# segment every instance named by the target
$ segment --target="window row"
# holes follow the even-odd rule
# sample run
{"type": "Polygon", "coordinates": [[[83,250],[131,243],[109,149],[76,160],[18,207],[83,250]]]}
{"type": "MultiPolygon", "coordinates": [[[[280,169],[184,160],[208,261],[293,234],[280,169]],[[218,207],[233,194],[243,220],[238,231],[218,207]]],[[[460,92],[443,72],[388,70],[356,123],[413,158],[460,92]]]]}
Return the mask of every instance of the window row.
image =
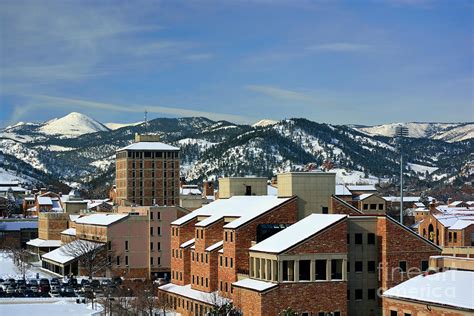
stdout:
{"type": "MultiPolygon", "coordinates": [[[[368,289],[367,292],[366,297],[364,297],[363,290],[361,289],[355,289],[354,292],[354,300],[365,300],[363,299],[370,300],[375,300],[376,298],[376,290],[374,289],[368,289]]],[[[347,292],[347,300],[351,300],[351,290],[348,289],[347,292]]]]}
{"type": "MultiPolygon", "coordinates": [[[[128,151],[128,158],[178,158],[180,153],[176,152],[155,152],[147,151],[143,152],[137,151],[128,151]]],[[[119,153],[119,158],[124,158],[123,154],[119,153]]]]}
{"type": "MultiPolygon", "coordinates": [[[[156,228],[156,233],[157,235],[161,235],[161,228],[162,227],[158,226],[156,228]]],[[[150,227],[150,235],[153,236],[154,236],[155,229],[153,228],[155,227],[150,227]]]]}
{"type": "MultiPolygon", "coordinates": [[[[155,262],[154,257],[150,257],[150,264],[151,266],[155,265],[155,262]]],[[[161,265],[161,259],[162,258],[158,257],[157,256],[156,265],[161,265]]]]}
{"type": "Polygon", "coordinates": [[[204,263],[208,264],[208,253],[200,253],[192,251],[191,256],[192,261],[204,263]]]}
{"type": "Polygon", "coordinates": [[[233,268],[233,258],[231,257],[226,257],[222,255],[220,255],[219,258],[219,265],[222,267],[228,267],[233,268]]]}
{"type": "Polygon", "coordinates": [[[224,239],[227,243],[227,241],[233,242],[233,231],[228,232],[226,231],[225,230],[224,239]]]}
{"type": "MultiPolygon", "coordinates": [[[[359,233],[355,233],[353,237],[354,239],[354,244],[359,245],[363,244],[363,235],[365,234],[359,233]]],[[[373,233],[367,233],[366,242],[366,244],[371,245],[375,245],[375,239],[376,241],[375,234],[373,233]]],[[[351,244],[351,234],[347,234],[347,244],[351,244]]]]}
{"type": "Polygon", "coordinates": [[[376,203],[366,204],[364,202],[363,206],[363,210],[384,210],[384,205],[383,203],[377,204],[376,203]]]}
{"type": "MultiPolygon", "coordinates": [[[[120,266],[121,264],[121,256],[116,256],[116,266],[120,266]]],[[[128,266],[129,264],[129,260],[128,256],[124,256],[125,266],[128,266]]],[[[109,265],[112,264],[112,258],[109,254],[108,259],[108,263],[109,265]]]]}
{"type": "Polygon", "coordinates": [[[207,277],[205,279],[202,275],[201,277],[193,275],[192,276],[192,284],[199,285],[207,287],[209,287],[209,281],[207,277]]]}
{"type": "Polygon", "coordinates": [[[152,220],[156,219],[157,220],[161,220],[161,213],[158,211],[156,212],[152,210],[150,210],[150,219],[152,220]]]}
{"type": "Polygon", "coordinates": [[[183,250],[181,249],[177,250],[179,249],[172,249],[171,253],[173,258],[178,258],[182,259],[183,257],[183,250]]]}
{"type": "MultiPolygon", "coordinates": [[[[157,249],[155,250],[160,251],[161,251],[161,242],[157,242],[156,245],[157,245],[157,249]]],[[[152,242],[150,242],[150,251],[154,251],[154,243],[152,242]]]]}

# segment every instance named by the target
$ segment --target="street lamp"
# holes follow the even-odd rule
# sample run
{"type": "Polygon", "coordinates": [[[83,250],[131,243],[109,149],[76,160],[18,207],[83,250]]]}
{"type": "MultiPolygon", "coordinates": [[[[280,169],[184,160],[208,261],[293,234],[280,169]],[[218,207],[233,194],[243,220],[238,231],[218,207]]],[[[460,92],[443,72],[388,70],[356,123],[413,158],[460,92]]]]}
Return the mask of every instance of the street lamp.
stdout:
{"type": "Polygon", "coordinates": [[[396,127],[395,132],[395,137],[399,139],[400,157],[400,223],[403,224],[403,149],[402,142],[403,138],[408,136],[409,132],[408,128],[404,126],[400,125],[396,127]]]}

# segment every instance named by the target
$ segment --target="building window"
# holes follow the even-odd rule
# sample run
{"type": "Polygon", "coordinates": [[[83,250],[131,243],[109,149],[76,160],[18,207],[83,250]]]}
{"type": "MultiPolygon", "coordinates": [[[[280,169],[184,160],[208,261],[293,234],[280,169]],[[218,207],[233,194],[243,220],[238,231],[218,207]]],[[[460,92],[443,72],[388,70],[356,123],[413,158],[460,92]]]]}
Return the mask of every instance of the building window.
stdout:
{"type": "Polygon", "coordinates": [[[125,256],[125,265],[128,266],[129,265],[128,260],[128,256],[125,256]]]}
{"type": "Polygon", "coordinates": [[[150,242],[150,250],[153,251],[154,250],[153,247],[153,242],[150,242]]]}
{"type": "Polygon", "coordinates": [[[160,235],[161,235],[161,227],[158,226],[157,229],[157,234],[160,235]]]}
{"type": "Polygon", "coordinates": [[[126,240],[125,243],[125,250],[128,251],[129,250],[128,245],[128,240],[126,240]]]}
{"type": "Polygon", "coordinates": [[[328,207],[322,207],[322,214],[328,214],[328,207]]]}
{"type": "Polygon", "coordinates": [[[457,241],[457,232],[454,232],[453,235],[453,242],[456,243],[457,241]]]}
{"type": "Polygon", "coordinates": [[[224,239],[226,242],[228,240],[227,236],[227,232],[226,230],[224,236],[225,234],[224,239]]]}
{"type": "Polygon", "coordinates": [[[119,266],[120,264],[120,256],[117,256],[116,259],[116,265],[119,266]]]}
{"type": "MultiPolygon", "coordinates": [[[[153,220],[153,213],[155,212],[151,211],[150,212],[150,219],[153,220]]],[[[154,182],[153,183],[154,185],[154,182]]]]}
{"type": "MultiPolygon", "coordinates": [[[[157,219],[160,220],[160,212],[157,212],[157,219]]],[[[175,233],[178,233],[178,229],[177,232],[175,233]]]]}
{"type": "MultiPolygon", "coordinates": [[[[294,281],[294,261],[292,260],[284,260],[283,263],[283,281],[294,281]]],[[[259,268],[258,261],[257,259],[257,268],[259,268]]],[[[258,271],[257,269],[257,273],[258,275],[258,271]]]]}
{"type": "Polygon", "coordinates": [[[376,294],[375,289],[368,289],[368,295],[367,299],[370,300],[375,300],[375,299],[376,294]]]}
{"type": "Polygon", "coordinates": [[[405,261],[399,261],[399,268],[400,272],[404,273],[405,272],[407,271],[407,262],[405,261]]]}
{"type": "Polygon", "coordinates": [[[360,233],[356,233],[355,236],[355,244],[362,244],[362,234],[360,233]]]}
{"type": "Polygon", "coordinates": [[[201,239],[205,238],[204,237],[204,229],[201,229],[201,239]]]}
{"type": "Polygon", "coordinates": [[[332,259],[331,262],[331,279],[334,280],[342,280],[342,264],[343,260],[341,259],[332,259]]]}
{"type": "MultiPolygon", "coordinates": [[[[233,259],[231,256],[230,261],[230,267],[233,268],[233,259]]],[[[207,257],[206,256],[206,258],[207,258],[207,257]]]]}
{"type": "Polygon", "coordinates": [[[154,265],[154,258],[152,257],[150,257],[150,265],[154,265]]]}
{"type": "Polygon", "coordinates": [[[154,232],[152,231],[154,230],[153,227],[150,227],[150,234],[152,237],[154,232]]]}
{"type": "Polygon", "coordinates": [[[429,262],[427,260],[423,260],[422,262],[421,260],[421,270],[423,271],[427,271],[429,267],[429,262]]]}
{"type": "Polygon", "coordinates": [[[370,210],[376,210],[377,208],[377,204],[370,204],[370,210]]]}
{"type": "Polygon", "coordinates": [[[111,250],[112,249],[112,245],[111,241],[109,241],[107,242],[108,248],[108,250],[111,250]]]}
{"type": "Polygon", "coordinates": [[[182,256],[183,252],[184,251],[180,250],[180,259],[182,259],[182,256]]]}
{"type": "Polygon", "coordinates": [[[224,257],[220,256],[220,266],[224,265],[223,264],[223,258],[224,257]]]}
{"type": "Polygon", "coordinates": [[[361,273],[363,270],[363,262],[361,261],[355,261],[355,272],[357,273],[361,273]]]}
{"type": "Polygon", "coordinates": [[[391,310],[390,312],[390,316],[397,316],[398,315],[397,311],[395,311],[391,310]]]}
{"type": "Polygon", "coordinates": [[[233,242],[233,232],[230,232],[230,242],[233,242]]]}
{"type": "Polygon", "coordinates": [[[375,273],[375,261],[368,261],[367,264],[368,265],[367,269],[369,273],[375,273]]]}
{"type": "Polygon", "coordinates": [[[311,261],[309,260],[300,260],[299,263],[299,280],[302,281],[309,281],[310,279],[310,271],[311,261]]]}
{"type": "Polygon", "coordinates": [[[362,300],[363,298],[363,293],[362,289],[356,289],[355,292],[355,300],[362,300]]]}
{"type": "Polygon", "coordinates": [[[384,204],[379,204],[379,210],[383,210],[384,208],[384,204]]]}
{"type": "Polygon", "coordinates": [[[192,252],[192,261],[196,260],[194,258],[194,252],[192,252]]]}
{"type": "Polygon", "coordinates": [[[350,298],[350,291],[348,288],[347,293],[347,299],[349,302],[350,298]]]}
{"type": "Polygon", "coordinates": [[[350,244],[350,234],[347,234],[347,244],[350,244]]]}
{"type": "Polygon", "coordinates": [[[368,233],[367,238],[367,243],[370,244],[374,245],[375,243],[375,234],[373,233],[368,233]]]}
{"type": "Polygon", "coordinates": [[[363,204],[363,210],[368,210],[368,204],[363,204]]]}
{"type": "Polygon", "coordinates": [[[229,266],[228,265],[228,257],[225,257],[225,267],[229,266]]]}
{"type": "Polygon", "coordinates": [[[160,251],[161,249],[161,244],[159,241],[157,244],[157,250],[160,251]]]}

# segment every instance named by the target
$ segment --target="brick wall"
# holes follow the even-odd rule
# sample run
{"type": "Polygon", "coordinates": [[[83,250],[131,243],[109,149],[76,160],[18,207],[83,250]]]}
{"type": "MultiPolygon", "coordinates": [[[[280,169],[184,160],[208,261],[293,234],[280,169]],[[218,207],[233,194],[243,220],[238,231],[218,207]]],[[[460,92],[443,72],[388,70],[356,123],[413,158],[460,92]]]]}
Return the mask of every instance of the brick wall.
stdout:
{"type": "Polygon", "coordinates": [[[428,311],[426,304],[419,304],[412,302],[404,301],[393,299],[387,298],[383,298],[383,315],[390,316],[390,311],[397,311],[399,315],[404,315],[405,313],[411,315],[419,315],[442,316],[451,316],[472,315],[472,313],[464,311],[457,311],[457,310],[434,306],[430,303],[428,311]]]}
{"type": "Polygon", "coordinates": [[[320,312],[330,312],[339,311],[343,315],[347,315],[347,302],[346,298],[347,288],[347,282],[343,281],[337,282],[296,283],[282,283],[276,288],[272,289],[265,293],[260,293],[247,289],[235,287],[234,292],[234,304],[246,315],[258,316],[263,315],[278,315],[281,311],[290,307],[295,311],[299,313],[308,312],[316,315],[320,312]]]}
{"type": "MultiPolygon", "coordinates": [[[[346,204],[340,201],[333,196],[330,199],[330,206],[329,213],[334,214],[358,215],[360,215],[360,212],[357,212],[351,208],[346,204]]],[[[352,202],[350,201],[344,201],[349,204],[352,202]]]]}
{"type": "Polygon", "coordinates": [[[171,225],[172,232],[175,231],[171,235],[171,282],[175,284],[184,285],[190,283],[190,269],[191,265],[190,252],[189,246],[187,249],[180,249],[180,245],[185,242],[194,238],[195,234],[195,230],[194,226],[198,219],[194,219],[180,226],[175,225],[171,225]],[[181,280],[181,275],[183,276],[181,280]]]}
{"type": "Polygon", "coordinates": [[[398,224],[384,217],[379,217],[377,224],[377,231],[379,250],[381,261],[381,270],[379,270],[380,286],[385,289],[390,288],[404,281],[421,273],[421,265],[422,261],[428,261],[430,256],[441,255],[441,250],[407,229],[405,229],[398,224]],[[401,260],[406,262],[407,273],[401,273],[398,268],[401,260]]]}

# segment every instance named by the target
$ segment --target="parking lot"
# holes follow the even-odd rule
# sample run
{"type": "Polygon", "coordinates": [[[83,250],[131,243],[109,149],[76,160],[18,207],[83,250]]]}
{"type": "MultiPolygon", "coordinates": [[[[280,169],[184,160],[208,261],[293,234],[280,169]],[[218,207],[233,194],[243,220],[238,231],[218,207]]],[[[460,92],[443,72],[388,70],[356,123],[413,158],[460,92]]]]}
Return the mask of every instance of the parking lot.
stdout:
{"type": "Polygon", "coordinates": [[[4,279],[0,279],[0,297],[66,297],[70,298],[77,297],[89,298],[94,297],[100,297],[106,295],[114,296],[114,294],[123,281],[119,278],[115,279],[107,279],[103,278],[90,280],[86,278],[77,279],[75,278],[65,279],[53,277],[54,278],[30,278],[25,280],[12,278],[4,279]]]}

